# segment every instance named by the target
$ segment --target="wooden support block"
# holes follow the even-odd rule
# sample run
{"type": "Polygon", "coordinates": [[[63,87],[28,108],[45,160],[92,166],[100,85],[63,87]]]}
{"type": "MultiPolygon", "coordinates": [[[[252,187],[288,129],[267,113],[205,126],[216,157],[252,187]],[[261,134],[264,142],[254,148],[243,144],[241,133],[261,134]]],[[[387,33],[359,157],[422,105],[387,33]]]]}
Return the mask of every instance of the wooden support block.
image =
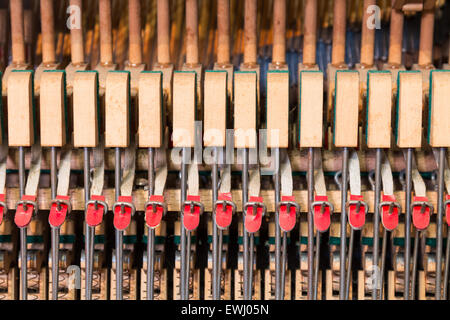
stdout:
{"type": "Polygon", "coordinates": [[[323,92],[324,86],[323,73],[319,71],[301,71],[299,77],[299,91],[300,95],[299,98],[300,103],[299,107],[300,117],[299,129],[300,147],[314,147],[321,148],[323,144],[323,92]]]}
{"type": "Polygon", "coordinates": [[[33,82],[33,71],[12,71],[8,78],[8,92],[7,96],[8,106],[8,142],[9,146],[17,146],[30,147],[34,142],[34,133],[33,82]]]}
{"type": "Polygon", "coordinates": [[[204,96],[204,145],[207,147],[225,147],[226,139],[227,102],[227,71],[205,71],[204,96]]]}
{"type": "Polygon", "coordinates": [[[257,88],[256,86],[257,94],[257,113],[260,113],[260,106],[259,101],[260,103],[260,81],[261,77],[260,76],[260,72],[261,70],[260,65],[256,64],[248,64],[242,63],[239,70],[242,72],[254,72],[256,73],[257,83],[257,88]]]}
{"type": "Polygon", "coordinates": [[[336,71],[335,102],[334,145],[337,147],[357,147],[358,143],[358,131],[359,109],[359,75],[357,71],[336,71]]]}
{"type": "Polygon", "coordinates": [[[382,70],[387,71],[388,71],[391,73],[392,83],[392,90],[394,95],[398,94],[397,93],[398,77],[399,72],[404,71],[406,70],[405,66],[401,65],[400,66],[396,65],[393,65],[386,63],[384,64],[383,65],[382,70]]]}
{"type": "Polygon", "coordinates": [[[422,89],[424,97],[429,95],[430,86],[430,74],[433,70],[437,70],[436,69],[433,65],[430,65],[422,66],[418,64],[414,64],[411,68],[412,71],[420,71],[422,75],[422,89]]]}
{"type": "Polygon", "coordinates": [[[450,147],[450,71],[431,71],[430,96],[429,109],[430,118],[430,122],[428,125],[428,141],[432,147],[450,147]]]}
{"type": "Polygon", "coordinates": [[[34,92],[37,97],[40,93],[40,87],[42,74],[47,71],[53,71],[58,70],[59,64],[57,63],[50,63],[46,64],[42,63],[36,68],[34,75],[34,92]]]}
{"type": "Polygon", "coordinates": [[[44,71],[41,76],[40,99],[40,131],[41,145],[45,147],[62,147],[66,142],[66,123],[67,115],[65,89],[65,71],[44,71]]]}
{"type": "Polygon", "coordinates": [[[99,95],[102,96],[104,95],[105,91],[107,74],[111,71],[115,71],[117,69],[117,65],[115,64],[104,64],[100,63],[95,67],[95,71],[99,72],[98,73],[99,83],[99,95]]]}
{"type": "Polygon", "coordinates": [[[84,71],[86,71],[88,67],[89,66],[85,63],[81,63],[77,64],[70,63],[65,69],[66,73],[66,85],[67,95],[70,96],[72,95],[73,91],[74,82],[77,72],[84,71]]]}
{"type": "Polygon", "coordinates": [[[11,64],[7,66],[5,70],[3,71],[2,84],[2,94],[5,98],[7,96],[8,90],[8,79],[10,74],[15,70],[20,70],[24,71],[30,68],[30,66],[26,64],[21,64],[11,63],[11,64]]]}
{"type": "Polygon", "coordinates": [[[390,72],[384,71],[377,72],[372,71],[368,73],[368,86],[367,109],[367,146],[370,148],[391,148],[391,126],[392,104],[392,77],[390,72]]]}
{"type": "Polygon", "coordinates": [[[257,139],[256,134],[257,102],[257,76],[256,72],[235,72],[234,97],[234,118],[235,140],[235,148],[256,148],[257,139]]]}
{"type": "Polygon", "coordinates": [[[267,148],[288,148],[289,144],[289,84],[289,71],[269,71],[267,75],[267,108],[266,112],[267,116],[267,148]]]}
{"type": "Polygon", "coordinates": [[[223,64],[215,63],[214,66],[214,71],[223,71],[227,72],[227,82],[228,94],[231,98],[233,95],[233,80],[234,66],[230,64],[223,64]]]}
{"type": "Polygon", "coordinates": [[[163,76],[163,87],[164,93],[167,97],[167,102],[171,107],[172,99],[172,84],[174,68],[173,64],[161,65],[163,64],[155,64],[153,68],[153,71],[158,71],[162,72],[163,76]]]}
{"type": "Polygon", "coordinates": [[[139,82],[141,72],[145,70],[145,64],[133,65],[129,63],[125,65],[125,70],[129,72],[130,74],[130,93],[132,97],[134,97],[138,94],[139,82]]]}
{"type": "Polygon", "coordinates": [[[197,92],[196,85],[196,73],[191,71],[179,71],[174,73],[173,86],[173,147],[195,147],[195,129],[197,92]]]}
{"type": "Polygon", "coordinates": [[[139,136],[139,147],[144,148],[158,148],[162,146],[163,136],[163,130],[162,126],[163,122],[163,109],[162,72],[141,72],[139,79],[139,88],[138,92],[139,96],[138,102],[139,102],[138,112],[139,122],[138,132],[139,136]]]}
{"type": "Polygon", "coordinates": [[[398,101],[397,112],[396,137],[398,147],[403,148],[417,148],[421,147],[422,129],[422,76],[420,72],[414,71],[399,72],[399,81],[397,97],[398,101]]]}
{"type": "Polygon", "coordinates": [[[106,81],[105,100],[105,147],[110,148],[124,148],[128,147],[130,139],[129,127],[130,111],[130,106],[129,102],[130,98],[130,73],[125,71],[113,71],[108,73],[106,81]]]}
{"type": "Polygon", "coordinates": [[[334,98],[336,83],[335,83],[338,70],[339,71],[344,71],[348,70],[348,66],[344,64],[343,65],[335,66],[332,64],[328,64],[326,74],[327,72],[327,80],[325,84],[327,87],[328,96],[327,103],[327,117],[328,119],[332,119],[332,114],[334,110],[334,98]]]}
{"type": "Polygon", "coordinates": [[[98,73],[94,71],[81,71],[83,72],[78,72],[74,75],[73,90],[73,125],[74,147],[89,147],[93,148],[97,146],[98,142],[98,116],[98,73]]]}

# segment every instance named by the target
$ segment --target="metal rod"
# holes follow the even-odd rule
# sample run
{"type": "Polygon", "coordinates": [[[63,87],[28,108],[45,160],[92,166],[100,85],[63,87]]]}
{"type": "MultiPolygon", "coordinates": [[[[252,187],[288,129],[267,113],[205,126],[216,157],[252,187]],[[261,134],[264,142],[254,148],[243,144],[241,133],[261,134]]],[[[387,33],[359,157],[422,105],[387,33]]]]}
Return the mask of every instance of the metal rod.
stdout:
{"type": "MultiPolygon", "coordinates": [[[[248,234],[245,228],[245,212],[243,212],[243,279],[244,277],[243,285],[244,299],[249,301],[249,289],[248,285],[249,269],[249,251],[248,234]]],[[[242,178],[242,202],[244,206],[248,201],[248,149],[243,148],[243,153],[242,178]]]]}
{"type": "MultiPolygon", "coordinates": [[[[59,227],[52,227],[51,232],[52,254],[52,300],[58,300],[58,293],[59,271],[59,227]]],[[[52,199],[55,199],[57,195],[57,161],[56,148],[51,146],[51,168],[50,172],[51,178],[51,195],[52,199]]]]}
{"type": "MultiPolygon", "coordinates": [[[[147,248],[147,300],[154,300],[154,275],[155,253],[155,230],[148,227],[147,248]]],[[[149,147],[148,152],[149,161],[148,159],[148,189],[149,198],[154,192],[154,181],[155,177],[154,170],[154,149],[149,147]]]]}
{"type": "Polygon", "coordinates": [[[383,234],[382,246],[381,257],[380,277],[380,289],[379,300],[382,300],[383,298],[384,283],[385,267],[386,260],[387,242],[387,231],[388,230],[384,229],[383,234]]]}
{"type": "Polygon", "coordinates": [[[180,228],[180,242],[181,250],[180,255],[181,253],[180,264],[180,300],[186,300],[185,293],[186,279],[185,281],[186,259],[186,230],[183,225],[183,212],[184,202],[186,201],[187,189],[187,166],[186,161],[187,153],[187,148],[183,148],[182,151],[181,181],[181,190],[180,203],[181,201],[180,208],[181,208],[180,213],[180,221],[181,219],[180,228]]]}
{"type": "Polygon", "coordinates": [[[282,238],[282,255],[281,262],[281,286],[280,299],[283,300],[285,299],[285,278],[287,259],[287,233],[283,231],[282,238]]]}
{"type": "Polygon", "coordinates": [[[442,261],[443,239],[443,220],[444,202],[443,204],[444,195],[445,157],[445,148],[439,148],[439,161],[438,184],[438,207],[437,218],[436,222],[437,226],[436,261],[436,285],[435,300],[441,300],[441,295],[442,261]]]}
{"type": "Polygon", "coordinates": [[[346,273],[347,271],[346,277],[345,298],[345,300],[348,300],[349,296],[350,286],[352,286],[352,279],[351,281],[352,275],[352,263],[354,244],[354,234],[355,230],[351,229],[350,234],[349,246],[348,253],[348,263],[346,273]]]}
{"type": "MultiPolygon", "coordinates": [[[[373,266],[378,267],[379,249],[379,231],[380,213],[379,208],[381,193],[381,173],[382,153],[382,149],[378,148],[376,150],[375,173],[375,184],[374,207],[374,230],[373,259],[373,266]]],[[[372,291],[372,299],[375,300],[377,299],[377,286],[375,285],[372,291]]]]}
{"type": "Polygon", "coordinates": [[[213,272],[212,281],[212,286],[213,300],[220,300],[220,294],[218,288],[220,284],[218,279],[220,270],[218,258],[218,230],[215,217],[215,204],[217,200],[218,196],[218,179],[217,148],[214,148],[214,161],[211,174],[212,176],[212,196],[213,200],[212,227],[213,236],[212,234],[213,252],[212,254],[213,258],[213,267],[212,274],[213,272]]]}
{"type": "Polygon", "coordinates": [[[219,229],[218,232],[218,266],[219,264],[218,272],[218,276],[217,274],[218,280],[217,294],[219,301],[221,298],[221,285],[222,267],[222,260],[223,240],[223,231],[219,229]]]}
{"type": "Polygon", "coordinates": [[[313,300],[317,300],[318,292],[319,269],[320,267],[320,245],[321,235],[319,231],[317,231],[316,238],[316,250],[315,254],[314,273],[314,289],[313,300]]]}
{"type": "Polygon", "coordinates": [[[346,214],[347,192],[347,186],[348,164],[349,150],[346,146],[343,151],[342,158],[342,162],[341,201],[341,214],[340,237],[340,290],[339,292],[340,300],[344,300],[346,291],[345,288],[346,283],[345,279],[346,261],[346,233],[347,219],[346,214]]]}
{"type": "MultiPolygon", "coordinates": [[[[93,262],[93,245],[95,232],[95,228],[91,227],[85,221],[85,266],[86,270],[85,283],[85,300],[92,300],[92,284],[93,262]]],[[[89,148],[85,147],[84,150],[84,183],[85,203],[89,202],[90,196],[90,152],[89,148]]]]}
{"type": "MultiPolygon", "coordinates": [[[[275,300],[282,300],[281,289],[281,275],[282,271],[281,267],[281,232],[279,222],[279,210],[276,210],[275,215],[275,300]]],[[[281,191],[280,174],[280,153],[278,148],[272,149],[274,161],[275,169],[274,179],[275,189],[275,208],[278,208],[278,204],[280,200],[281,191]]]]}
{"type": "MultiPolygon", "coordinates": [[[[115,230],[116,262],[116,300],[123,300],[123,231],[115,230]]],[[[115,148],[115,200],[117,202],[120,195],[121,173],[121,148],[115,148]]]]}
{"type": "Polygon", "coordinates": [[[254,235],[252,232],[249,237],[249,257],[248,276],[248,295],[247,300],[252,300],[253,296],[253,277],[254,257],[254,235]]]}
{"type": "Polygon", "coordinates": [[[420,238],[422,234],[422,233],[417,230],[415,232],[414,244],[413,259],[412,265],[411,286],[411,299],[414,300],[415,298],[416,281],[417,277],[416,278],[417,273],[418,263],[418,254],[420,243],[420,238]]]}
{"type": "Polygon", "coordinates": [[[187,249],[186,254],[186,266],[185,277],[186,281],[185,286],[185,300],[189,300],[190,284],[190,267],[191,243],[191,231],[187,231],[187,236],[186,234],[187,239],[187,243],[186,248],[187,249]]]}
{"type": "MultiPolygon", "coordinates": [[[[27,227],[23,228],[20,228],[21,263],[21,296],[22,300],[27,300],[27,266],[27,227]]],[[[25,162],[24,147],[19,147],[19,186],[20,198],[22,198],[24,194],[25,190],[25,162]]]]}
{"type": "Polygon", "coordinates": [[[308,228],[308,287],[308,300],[312,300],[313,296],[314,286],[313,269],[314,271],[314,226],[313,213],[311,207],[314,200],[314,148],[309,148],[308,153],[308,171],[307,175],[308,191],[308,228]]]}
{"type": "Polygon", "coordinates": [[[447,239],[446,246],[445,261],[444,270],[443,289],[443,300],[447,300],[448,295],[447,290],[448,292],[449,271],[450,259],[450,238],[449,231],[450,233],[450,228],[447,227],[447,239]]]}
{"type": "Polygon", "coordinates": [[[411,208],[412,176],[412,161],[413,151],[411,148],[407,148],[406,171],[406,190],[405,203],[406,207],[405,224],[405,278],[404,299],[409,301],[410,293],[410,274],[411,240],[411,208]]]}

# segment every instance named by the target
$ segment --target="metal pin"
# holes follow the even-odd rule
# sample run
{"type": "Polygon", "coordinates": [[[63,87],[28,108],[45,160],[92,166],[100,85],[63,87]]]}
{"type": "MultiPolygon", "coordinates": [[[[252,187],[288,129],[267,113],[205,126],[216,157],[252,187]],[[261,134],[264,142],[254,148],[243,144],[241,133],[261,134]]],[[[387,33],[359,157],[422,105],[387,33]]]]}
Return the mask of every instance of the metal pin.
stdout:
{"type": "MultiPolygon", "coordinates": [[[[287,233],[283,231],[282,238],[282,253],[281,262],[281,282],[280,287],[281,285],[280,299],[283,300],[285,299],[285,278],[287,259],[287,233]]],[[[289,211],[289,207],[287,210],[289,211]]]]}
{"type": "MultiPolygon", "coordinates": [[[[281,279],[282,275],[281,256],[281,231],[279,223],[279,210],[277,209],[275,213],[275,300],[282,300],[283,298],[281,291],[282,291],[281,279]]],[[[275,172],[274,176],[275,192],[275,208],[277,208],[280,201],[281,188],[280,177],[280,153],[278,148],[272,149],[274,160],[275,172]]]]}
{"type": "MultiPolygon", "coordinates": [[[[22,300],[27,300],[27,289],[28,291],[27,282],[27,227],[23,228],[20,228],[21,262],[21,288],[22,292],[21,296],[22,300]]],[[[19,147],[19,186],[20,198],[22,199],[25,189],[25,162],[24,147],[19,147]]]]}
{"type": "MultiPolygon", "coordinates": [[[[154,274],[155,252],[155,230],[148,227],[147,248],[147,300],[154,300],[154,274]]],[[[153,148],[148,148],[148,190],[149,198],[154,192],[154,152],[153,148]]]]}
{"type": "MultiPolygon", "coordinates": [[[[59,227],[52,227],[51,239],[52,245],[52,300],[58,300],[59,261],[59,227]]],[[[55,199],[57,195],[57,163],[56,148],[51,146],[51,168],[50,172],[51,176],[51,195],[52,199],[55,199]]]]}
{"type": "Polygon", "coordinates": [[[221,298],[221,288],[222,262],[223,239],[223,231],[219,229],[218,232],[218,263],[219,267],[217,272],[219,273],[217,274],[218,280],[218,284],[217,291],[216,296],[217,294],[219,301],[221,298]]]}
{"type": "MultiPolygon", "coordinates": [[[[249,275],[249,237],[247,232],[245,229],[245,212],[243,212],[243,267],[244,285],[243,283],[244,299],[246,300],[250,300],[249,289],[249,281],[248,283],[249,275]]],[[[242,181],[242,203],[244,204],[248,202],[248,149],[243,148],[243,152],[242,181]]]]}
{"type": "Polygon", "coordinates": [[[448,294],[447,296],[448,284],[449,275],[450,255],[450,238],[449,231],[450,233],[450,228],[447,227],[447,240],[446,244],[445,263],[444,267],[443,292],[443,300],[447,300],[448,294]]]}
{"type": "Polygon", "coordinates": [[[183,224],[183,216],[184,202],[186,201],[187,189],[187,168],[186,159],[188,151],[187,148],[183,148],[182,151],[181,177],[181,189],[180,202],[181,200],[180,209],[181,207],[180,214],[181,221],[180,228],[180,239],[181,251],[180,274],[180,300],[187,300],[185,287],[186,287],[186,272],[185,274],[186,266],[186,230],[183,224]]]}
{"type": "Polygon", "coordinates": [[[388,230],[384,229],[383,234],[382,246],[381,257],[380,277],[380,286],[381,286],[379,295],[378,299],[381,300],[382,300],[383,296],[384,284],[385,264],[386,260],[387,242],[387,231],[388,230]]]}
{"type": "MultiPolygon", "coordinates": [[[[116,262],[116,300],[123,300],[123,231],[115,230],[116,262]]],[[[121,173],[121,152],[120,148],[115,148],[115,201],[117,201],[120,195],[121,173]]]]}
{"type": "Polygon", "coordinates": [[[436,260],[436,289],[435,296],[436,300],[441,300],[441,287],[442,265],[442,260],[443,238],[442,230],[443,228],[443,216],[444,206],[443,201],[444,195],[445,157],[445,149],[440,147],[439,152],[439,161],[438,184],[438,211],[436,225],[437,223],[437,229],[436,260]]]}
{"type": "Polygon", "coordinates": [[[253,276],[254,256],[254,235],[255,234],[251,233],[249,239],[249,256],[248,275],[248,295],[247,300],[252,300],[253,296],[253,276]]]}
{"type": "Polygon", "coordinates": [[[314,225],[313,214],[311,206],[314,201],[314,149],[309,147],[308,154],[308,177],[307,175],[308,188],[308,244],[308,300],[311,300],[313,298],[314,286],[313,269],[314,271],[314,225]]]}
{"type": "Polygon", "coordinates": [[[190,284],[190,265],[191,245],[191,231],[187,231],[186,234],[187,241],[186,250],[186,259],[185,278],[185,293],[184,291],[185,299],[183,300],[189,300],[190,284]]]}
{"type": "Polygon", "coordinates": [[[343,150],[342,159],[342,164],[341,197],[341,215],[340,238],[340,288],[339,292],[340,300],[344,300],[346,295],[346,281],[345,277],[346,263],[346,234],[347,218],[346,213],[347,193],[347,189],[348,185],[347,181],[348,171],[348,164],[349,150],[346,146],[343,150]]]}
{"type": "Polygon", "coordinates": [[[347,274],[346,275],[345,300],[348,300],[350,287],[352,284],[351,277],[352,279],[352,263],[354,244],[354,232],[353,227],[350,232],[350,236],[348,254],[347,274]]]}
{"type": "Polygon", "coordinates": [[[316,250],[315,255],[314,274],[314,289],[313,300],[317,300],[318,292],[318,280],[319,276],[320,260],[320,245],[321,235],[319,231],[317,231],[316,238],[316,250]]]}
{"type": "MultiPolygon", "coordinates": [[[[378,267],[379,245],[379,232],[380,212],[379,208],[381,192],[381,173],[382,151],[379,147],[376,149],[375,172],[375,184],[374,207],[374,230],[373,259],[373,266],[378,267]]],[[[375,300],[377,299],[377,286],[374,286],[372,293],[372,299],[375,300]]]]}
{"type": "Polygon", "coordinates": [[[415,294],[416,282],[417,276],[416,278],[418,263],[418,257],[419,245],[422,233],[417,230],[415,232],[414,245],[413,258],[413,262],[411,280],[411,299],[414,300],[415,298],[415,294]]]}
{"type": "MultiPolygon", "coordinates": [[[[213,206],[213,212],[212,216],[213,220],[212,224],[213,232],[212,238],[213,246],[213,262],[212,279],[213,277],[212,286],[212,290],[213,300],[220,300],[220,273],[221,265],[218,259],[219,255],[219,250],[222,250],[218,246],[218,230],[215,217],[215,206],[213,206]]],[[[218,161],[217,152],[218,152],[217,148],[214,148],[214,161],[211,174],[212,176],[212,192],[213,204],[216,203],[218,196],[218,168],[217,159],[218,161]]]]}
{"type": "Polygon", "coordinates": [[[410,277],[411,243],[411,217],[412,213],[411,208],[412,176],[412,163],[413,149],[409,148],[407,149],[406,170],[405,174],[406,176],[406,190],[405,203],[406,207],[405,224],[405,278],[404,299],[409,301],[410,295],[410,277]]]}
{"type": "MultiPolygon", "coordinates": [[[[95,232],[95,228],[90,226],[85,221],[85,264],[86,268],[85,287],[85,292],[86,300],[92,300],[92,284],[93,264],[93,260],[94,244],[93,246],[95,232]]],[[[84,150],[84,182],[85,204],[90,200],[90,152],[89,148],[85,147],[84,150]]]]}

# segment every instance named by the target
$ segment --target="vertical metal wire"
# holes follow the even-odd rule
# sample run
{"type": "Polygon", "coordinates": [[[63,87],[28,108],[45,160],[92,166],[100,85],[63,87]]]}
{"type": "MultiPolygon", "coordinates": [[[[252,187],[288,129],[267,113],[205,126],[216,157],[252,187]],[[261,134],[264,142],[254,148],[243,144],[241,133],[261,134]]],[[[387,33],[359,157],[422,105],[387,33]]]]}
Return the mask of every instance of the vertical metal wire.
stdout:
{"type": "Polygon", "coordinates": [[[181,177],[181,181],[180,212],[180,221],[181,219],[180,228],[180,243],[181,249],[180,256],[181,254],[180,269],[180,300],[185,300],[188,298],[185,297],[186,275],[185,271],[186,269],[186,230],[183,224],[183,215],[184,202],[186,201],[187,189],[187,166],[186,161],[187,153],[187,148],[183,148],[182,151],[181,177]]]}
{"type": "MultiPolygon", "coordinates": [[[[58,300],[58,293],[59,271],[59,227],[52,227],[51,231],[52,253],[52,300],[58,300]]],[[[51,194],[52,200],[56,198],[57,194],[57,161],[56,148],[51,146],[51,161],[50,165],[51,185],[51,194]]]]}
{"type": "Polygon", "coordinates": [[[311,300],[313,298],[314,286],[313,269],[314,271],[314,225],[313,214],[311,206],[314,200],[314,149],[309,147],[308,154],[308,173],[307,180],[308,186],[308,254],[308,300],[311,300]]]}
{"type": "Polygon", "coordinates": [[[440,147],[439,152],[439,161],[438,184],[438,199],[437,203],[438,207],[437,218],[437,229],[436,260],[436,289],[435,296],[436,300],[441,300],[441,295],[442,261],[443,239],[443,217],[444,205],[443,201],[444,197],[444,189],[445,149],[440,147]]]}
{"type": "Polygon", "coordinates": [[[407,148],[406,171],[406,188],[405,203],[406,207],[405,224],[405,270],[404,268],[405,276],[404,299],[409,301],[410,295],[410,276],[411,238],[411,208],[412,176],[412,159],[413,151],[411,148],[407,148]]]}
{"type": "MultiPolygon", "coordinates": [[[[21,257],[21,296],[22,300],[27,300],[28,295],[27,280],[27,227],[23,228],[20,228],[20,239],[21,253],[20,251],[21,257]]],[[[19,147],[19,187],[20,197],[22,200],[25,190],[25,162],[24,147],[19,147]]]]}
{"type": "Polygon", "coordinates": [[[212,238],[213,250],[212,254],[213,258],[212,283],[212,290],[213,300],[217,300],[220,299],[219,288],[220,284],[218,279],[219,275],[219,266],[220,262],[218,260],[218,230],[215,217],[215,204],[217,200],[218,196],[218,167],[217,160],[218,162],[217,152],[218,152],[217,148],[214,148],[214,161],[212,167],[212,196],[213,200],[212,225],[212,238]]]}
{"type": "MultiPolygon", "coordinates": [[[[248,234],[245,228],[245,213],[243,209],[243,278],[244,278],[243,282],[244,300],[250,300],[249,290],[249,286],[248,282],[249,278],[249,242],[248,244],[249,238],[248,234]]],[[[243,207],[248,201],[248,149],[243,149],[243,155],[242,178],[242,203],[243,207]]]]}
{"type": "MultiPolygon", "coordinates": [[[[85,283],[85,294],[86,300],[92,300],[92,285],[93,263],[93,245],[95,232],[95,228],[88,225],[85,220],[85,266],[86,270],[85,283]]],[[[84,186],[85,200],[85,204],[89,201],[90,197],[90,152],[89,148],[85,147],[84,150],[84,186]]]]}
{"type": "MultiPolygon", "coordinates": [[[[116,260],[116,300],[123,300],[123,231],[117,230],[115,232],[116,260]]],[[[115,201],[117,201],[120,195],[121,173],[121,152],[120,148],[115,148],[115,201]]]]}
{"type": "MultiPolygon", "coordinates": [[[[155,252],[155,230],[149,227],[148,226],[147,249],[147,300],[154,300],[154,274],[155,252]]],[[[154,149],[149,147],[148,152],[148,189],[149,198],[154,192],[154,149]]]]}
{"type": "MultiPolygon", "coordinates": [[[[374,207],[374,233],[373,256],[373,266],[378,269],[379,243],[379,232],[380,212],[379,208],[381,192],[381,173],[382,151],[379,147],[376,149],[375,172],[375,184],[374,207]]],[[[375,300],[377,299],[377,286],[375,285],[372,291],[372,299],[375,300]]],[[[379,279],[376,279],[377,284],[379,279]]]]}
{"type": "Polygon", "coordinates": [[[281,280],[282,273],[281,256],[281,232],[279,222],[279,214],[278,205],[280,201],[280,196],[281,192],[280,190],[281,186],[280,179],[280,153],[278,148],[273,148],[272,151],[274,154],[273,156],[274,160],[275,172],[274,176],[275,194],[275,206],[276,210],[275,215],[275,300],[282,300],[283,298],[281,293],[282,289],[281,280]]]}
{"type": "Polygon", "coordinates": [[[340,300],[345,300],[346,286],[345,272],[346,268],[346,232],[347,220],[346,211],[347,195],[347,191],[348,183],[347,185],[348,167],[348,162],[349,152],[348,148],[344,148],[342,156],[342,163],[341,200],[341,214],[340,237],[340,293],[339,291],[340,300]]]}

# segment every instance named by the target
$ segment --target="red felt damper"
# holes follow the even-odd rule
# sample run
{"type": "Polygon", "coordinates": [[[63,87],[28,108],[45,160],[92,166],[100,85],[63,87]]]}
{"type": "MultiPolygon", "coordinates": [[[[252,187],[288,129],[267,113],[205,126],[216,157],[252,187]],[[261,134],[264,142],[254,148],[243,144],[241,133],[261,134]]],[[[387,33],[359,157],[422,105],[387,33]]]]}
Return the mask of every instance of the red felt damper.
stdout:
{"type": "MultiPolygon", "coordinates": [[[[391,231],[397,228],[399,220],[399,210],[397,207],[393,207],[391,214],[390,212],[390,208],[387,204],[386,206],[382,206],[381,211],[381,217],[382,223],[385,229],[389,231],[391,231]]],[[[383,195],[382,198],[382,202],[395,202],[396,200],[394,195],[383,195]]]]}
{"type": "MultiPolygon", "coordinates": [[[[190,205],[185,205],[184,207],[183,222],[184,227],[189,231],[195,230],[198,227],[200,219],[200,207],[194,205],[194,209],[192,213],[190,205]]],[[[187,195],[187,201],[193,201],[200,202],[200,196],[191,196],[187,195]]]]}
{"type": "MultiPolygon", "coordinates": [[[[66,216],[68,212],[68,205],[64,203],[60,203],[60,209],[62,210],[58,210],[58,204],[54,202],[51,206],[49,216],[49,224],[53,227],[60,227],[64,222],[66,218],[66,216]]],[[[57,195],[56,200],[70,201],[70,197],[68,196],[58,196],[57,195]]]]}
{"type": "MultiPolygon", "coordinates": [[[[359,230],[360,229],[364,226],[365,222],[365,209],[363,205],[360,206],[359,210],[357,210],[357,205],[353,204],[349,206],[349,208],[348,219],[349,223],[353,229],[359,230]]],[[[364,201],[363,196],[359,195],[350,195],[350,201],[364,201]]]]}
{"type": "MultiPolygon", "coordinates": [[[[0,225],[2,224],[3,218],[6,210],[8,209],[3,206],[0,206],[0,225]]],[[[0,194],[0,202],[6,203],[5,202],[5,194],[0,194]]]]}
{"type": "MultiPolygon", "coordinates": [[[[164,210],[164,208],[160,206],[156,206],[156,210],[155,211],[153,205],[149,205],[146,209],[145,216],[145,220],[148,227],[153,229],[157,228],[160,224],[163,216],[164,210]]],[[[163,203],[165,198],[161,195],[153,195],[149,197],[149,201],[154,202],[159,202],[163,203]]]]}
{"type": "MultiPolygon", "coordinates": [[[[317,230],[321,232],[324,232],[328,230],[330,226],[331,220],[331,213],[330,208],[329,206],[325,206],[325,207],[322,214],[321,206],[315,206],[314,209],[314,224],[317,230]]],[[[320,196],[316,195],[314,199],[315,202],[324,201],[324,202],[328,202],[328,197],[326,196],[320,196]]]]}
{"type": "MultiPolygon", "coordinates": [[[[227,229],[230,225],[232,221],[232,218],[233,208],[234,207],[227,205],[224,211],[224,205],[222,204],[217,204],[215,212],[215,217],[217,226],[222,229],[227,229]]],[[[232,198],[231,193],[220,193],[218,196],[218,200],[221,201],[232,201],[232,198]]]]}
{"type": "MultiPolygon", "coordinates": [[[[279,211],[279,224],[281,229],[285,232],[289,232],[295,227],[296,219],[296,209],[293,205],[290,208],[288,213],[287,206],[285,205],[281,205],[279,211]]],[[[293,196],[282,196],[281,199],[282,202],[287,201],[291,202],[295,202],[295,197],[293,196]]]]}
{"type": "MultiPolygon", "coordinates": [[[[116,205],[114,211],[114,216],[113,223],[115,228],[120,231],[124,230],[130,225],[132,213],[132,208],[128,206],[124,206],[122,211],[122,206],[120,205],[116,205]]],[[[130,196],[119,196],[118,198],[118,202],[121,202],[132,203],[132,197],[130,196]]]]}
{"type": "MultiPolygon", "coordinates": [[[[248,207],[247,210],[245,217],[245,230],[249,233],[253,233],[258,232],[261,226],[263,213],[263,208],[257,206],[256,213],[253,212],[253,207],[248,207]]],[[[250,197],[249,202],[257,202],[261,203],[263,202],[263,198],[261,197],[250,197]]]]}
{"type": "MultiPolygon", "coordinates": [[[[25,212],[24,206],[23,204],[19,204],[17,208],[14,219],[15,224],[20,228],[23,228],[28,226],[31,221],[35,208],[31,205],[27,205],[27,209],[25,212]]],[[[24,201],[31,201],[35,202],[36,200],[36,196],[34,196],[24,195],[21,200],[24,201]]]]}
{"type": "MultiPolygon", "coordinates": [[[[412,211],[413,219],[413,223],[414,227],[418,230],[423,230],[427,228],[430,222],[431,211],[429,207],[425,207],[424,213],[420,213],[422,209],[421,206],[414,206],[412,211]]],[[[428,202],[428,198],[426,197],[413,197],[413,203],[416,202],[428,202]]]]}
{"type": "MultiPolygon", "coordinates": [[[[95,206],[92,202],[92,204],[89,204],[86,213],[86,222],[88,226],[95,227],[101,224],[106,210],[99,202],[97,210],[95,210],[95,206]]],[[[105,197],[104,196],[92,195],[90,199],[95,201],[95,200],[104,202],[105,201],[105,197]]]]}
{"type": "Polygon", "coordinates": [[[446,201],[447,203],[445,211],[447,223],[449,227],[450,225],[450,195],[447,195],[446,197],[446,201]]]}

